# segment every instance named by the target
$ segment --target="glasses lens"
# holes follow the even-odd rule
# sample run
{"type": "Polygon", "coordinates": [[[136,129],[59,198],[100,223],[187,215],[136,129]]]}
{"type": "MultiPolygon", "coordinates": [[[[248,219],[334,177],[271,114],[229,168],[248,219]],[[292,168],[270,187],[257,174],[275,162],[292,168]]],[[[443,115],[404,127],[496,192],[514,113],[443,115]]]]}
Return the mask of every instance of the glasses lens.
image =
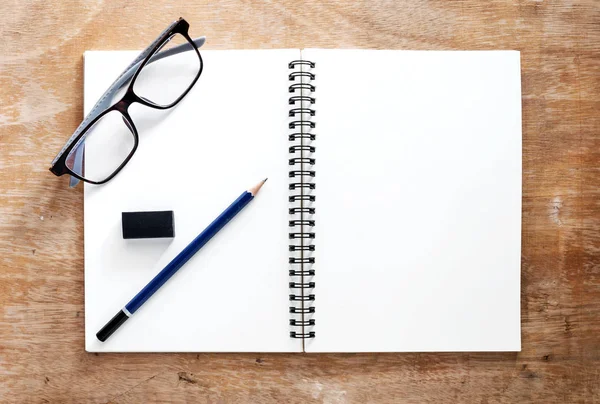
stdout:
{"type": "Polygon", "coordinates": [[[82,139],[69,153],[66,160],[66,164],[69,169],[83,178],[96,182],[103,181],[113,174],[132,153],[135,145],[135,138],[126,118],[117,111],[111,111],[103,116],[91,127],[85,133],[82,139]]]}
{"type": "Polygon", "coordinates": [[[193,45],[183,36],[179,34],[175,34],[168,39],[163,46],[159,49],[142,69],[134,83],[133,90],[138,96],[154,104],[161,106],[168,106],[172,104],[186,92],[193,84],[201,69],[201,61],[193,45]]]}

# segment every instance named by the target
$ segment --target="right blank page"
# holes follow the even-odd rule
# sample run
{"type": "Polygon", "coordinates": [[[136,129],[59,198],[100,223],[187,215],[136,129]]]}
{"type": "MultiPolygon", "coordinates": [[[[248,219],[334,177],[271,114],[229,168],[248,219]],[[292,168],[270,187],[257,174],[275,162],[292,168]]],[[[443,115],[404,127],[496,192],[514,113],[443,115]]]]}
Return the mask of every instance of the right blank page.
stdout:
{"type": "Polygon", "coordinates": [[[307,352],[420,351],[520,351],[521,122],[521,107],[519,51],[400,51],[310,50],[303,51],[303,58],[316,62],[316,117],[316,189],[315,338],[306,342],[307,352]]]}

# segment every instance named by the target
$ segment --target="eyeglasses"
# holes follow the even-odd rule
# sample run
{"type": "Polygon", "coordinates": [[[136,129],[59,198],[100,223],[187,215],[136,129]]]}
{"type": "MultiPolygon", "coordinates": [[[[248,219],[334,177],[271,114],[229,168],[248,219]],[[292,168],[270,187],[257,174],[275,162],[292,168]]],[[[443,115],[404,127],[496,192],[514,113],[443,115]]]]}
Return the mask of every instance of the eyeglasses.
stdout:
{"type": "Polygon", "coordinates": [[[58,176],[66,174],[71,176],[70,187],[75,186],[80,180],[93,184],[103,184],[113,178],[127,163],[136,151],[139,141],[137,129],[128,112],[129,107],[135,102],[156,109],[170,109],[180,102],[196,83],[203,70],[203,61],[197,49],[205,43],[204,37],[192,40],[188,34],[189,24],[181,18],[163,31],[121,74],[102,96],[82,122],[53,161],[49,171],[58,176]],[[115,96],[126,88],[124,95],[115,102],[115,96]],[[88,148],[85,158],[88,164],[84,164],[84,149],[88,148]]]}

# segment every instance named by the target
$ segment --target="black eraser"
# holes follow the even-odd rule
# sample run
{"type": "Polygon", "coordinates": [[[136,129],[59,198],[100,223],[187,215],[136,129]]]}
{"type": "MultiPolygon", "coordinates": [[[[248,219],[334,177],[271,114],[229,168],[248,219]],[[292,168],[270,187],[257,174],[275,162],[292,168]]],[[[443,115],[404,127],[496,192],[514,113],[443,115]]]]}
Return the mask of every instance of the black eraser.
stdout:
{"type": "Polygon", "coordinates": [[[147,211],[143,212],[122,212],[122,223],[123,239],[154,238],[170,238],[174,237],[174,215],[173,211],[147,211]]]}

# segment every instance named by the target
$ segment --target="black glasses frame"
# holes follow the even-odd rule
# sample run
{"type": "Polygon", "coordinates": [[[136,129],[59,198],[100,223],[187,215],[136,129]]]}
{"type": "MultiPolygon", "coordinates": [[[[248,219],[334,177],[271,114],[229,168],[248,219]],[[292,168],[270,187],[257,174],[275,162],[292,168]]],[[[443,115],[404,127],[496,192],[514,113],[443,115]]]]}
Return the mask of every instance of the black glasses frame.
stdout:
{"type": "Polygon", "coordinates": [[[124,95],[121,99],[100,113],[86,125],[76,137],[72,139],[70,144],[62,150],[50,169],[51,172],[58,176],[66,174],[70,175],[82,181],[92,184],[104,184],[113,178],[129,161],[137,149],[139,141],[138,133],[135,125],[131,117],[128,112],[129,107],[134,103],[139,103],[148,107],[163,110],[172,108],[184,98],[196,83],[202,72],[203,68],[203,61],[199,51],[188,33],[190,24],[181,17],[174,25],[166,30],[155,40],[154,45],[143,60],[136,69],[124,95]],[[68,167],[66,162],[69,155],[72,150],[77,147],[88,131],[98,121],[103,117],[113,111],[118,111],[122,116],[126,124],[129,128],[134,138],[134,145],[130,153],[111,175],[101,181],[93,181],[80,176],[68,167]],[[136,80],[142,69],[146,66],[162,47],[166,45],[171,37],[179,33],[185,38],[197,55],[199,59],[200,65],[198,73],[189,86],[175,101],[168,105],[158,105],[138,96],[133,89],[136,80]]]}

